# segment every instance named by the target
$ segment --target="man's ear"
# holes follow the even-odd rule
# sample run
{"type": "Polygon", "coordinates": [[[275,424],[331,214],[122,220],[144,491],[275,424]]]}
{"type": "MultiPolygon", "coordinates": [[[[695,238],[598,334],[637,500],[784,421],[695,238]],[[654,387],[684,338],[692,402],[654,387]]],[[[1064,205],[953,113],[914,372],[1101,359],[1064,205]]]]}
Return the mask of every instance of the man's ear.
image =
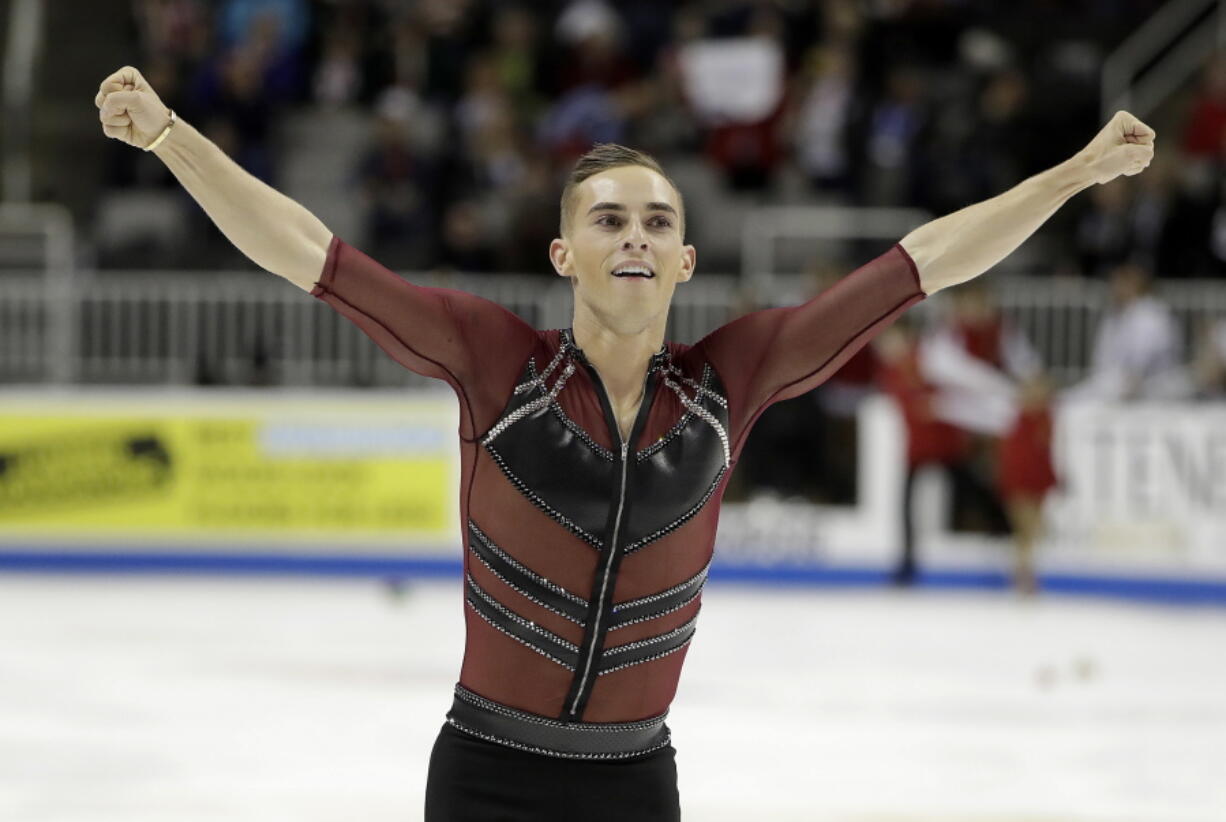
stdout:
{"type": "Polygon", "coordinates": [[[549,256],[555,270],[560,276],[569,276],[568,271],[570,262],[569,247],[566,241],[561,238],[555,238],[551,243],[549,249],[549,256]]]}
{"type": "Polygon", "coordinates": [[[696,263],[696,248],[692,245],[685,245],[682,250],[681,266],[678,278],[678,282],[687,282],[693,275],[696,263]]]}

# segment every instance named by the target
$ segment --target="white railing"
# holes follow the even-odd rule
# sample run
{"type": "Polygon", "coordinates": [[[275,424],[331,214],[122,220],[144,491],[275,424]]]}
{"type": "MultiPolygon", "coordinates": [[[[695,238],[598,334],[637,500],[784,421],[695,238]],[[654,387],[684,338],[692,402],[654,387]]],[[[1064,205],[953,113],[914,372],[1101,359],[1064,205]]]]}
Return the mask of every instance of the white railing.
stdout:
{"type": "MultiPolygon", "coordinates": [[[[425,382],[385,357],[354,326],[322,304],[275,277],[254,272],[138,272],[104,274],[76,283],[69,294],[48,290],[39,274],[0,276],[0,383],[228,384],[409,386],[425,382]],[[68,343],[56,339],[62,330],[54,320],[60,313],[80,318],[68,343]]],[[[1094,331],[1108,296],[1103,282],[999,275],[992,278],[1005,313],[1029,333],[1058,382],[1070,382],[1082,376],[1090,354],[1094,331]]],[[[568,281],[555,277],[498,275],[442,277],[416,273],[409,278],[418,284],[458,288],[503,304],[537,328],[559,328],[571,324],[571,289],[568,281]]],[[[688,344],[744,311],[738,277],[705,273],[675,290],[667,337],[688,344]]],[[[1226,316],[1226,283],[1214,281],[1163,283],[1158,291],[1171,305],[1189,336],[1205,321],[1226,316]]],[[[771,304],[791,304],[801,299],[803,281],[797,274],[776,277],[771,304]]],[[[923,317],[937,317],[946,298],[942,293],[916,309],[923,317]]]]}
{"type": "Polygon", "coordinates": [[[1174,0],[1163,5],[1104,61],[1101,80],[1102,117],[1109,118],[1116,110],[1125,109],[1140,117],[1146,117],[1200,66],[1214,50],[1226,50],[1226,0],[1174,0]]]}
{"type": "Polygon", "coordinates": [[[0,304],[0,361],[11,347],[19,375],[33,370],[48,380],[63,383],[75,382],[75,373],[80,285],[75,260],[75,232],[71,214],[65,206],[52,203],[7,203],[0,203],[0,282],[6,282],[16,277],[11,303],[0,304]],[[37,267],[35,276],[20,277],[21,268],[37,267]]]}
{"type": "Polygon", "coordinates": [[[769,294],[775,291],[774,278],[788,266],[781,264],[779,249],[781,243],[789,241],[804,241],[807,252],[813,248],[815,241],[834,241],[841,244],[855,240],[898,240],[915,228],[932,219],[933,215],[920,209],[831,206],[769,206],[754,209],[748,214],[742,227],[742,281],[760,294],[769,294]]]}

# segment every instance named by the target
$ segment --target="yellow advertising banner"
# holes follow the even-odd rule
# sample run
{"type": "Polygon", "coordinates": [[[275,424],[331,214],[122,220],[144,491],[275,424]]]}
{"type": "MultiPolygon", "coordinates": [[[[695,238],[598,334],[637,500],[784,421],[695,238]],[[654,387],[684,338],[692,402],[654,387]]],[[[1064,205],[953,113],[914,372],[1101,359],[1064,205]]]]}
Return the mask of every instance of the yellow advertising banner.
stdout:
{"type": "Polygon", "coordinates": [[[455,435],[456,412],[451,397],[401,395],[395,402],[364,400],[360,393],[346,400],[314,401],[298,395],[275,399],[226,397],[189,401],[151,397],[142,402],[48,402],[38,407],[0,402],[0,540],[15,535],[112,538],[125,536],[276,537],[317,540],[344,538],[440,543],[449,541],[457,526],[458,454],[455,435]]]}

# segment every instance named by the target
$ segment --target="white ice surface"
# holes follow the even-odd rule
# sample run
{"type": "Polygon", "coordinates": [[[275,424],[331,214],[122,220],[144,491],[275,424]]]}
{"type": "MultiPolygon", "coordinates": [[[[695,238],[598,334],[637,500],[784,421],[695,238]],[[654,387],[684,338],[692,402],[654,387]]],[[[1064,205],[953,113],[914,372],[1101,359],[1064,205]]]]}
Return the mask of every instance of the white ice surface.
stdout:
{"type": "MultiPolygon", "coordinates": [[[[674,733],[686,821],[787,820],[858,822],[1219,822],[1226,820],[1226,612],[1047,598],[1028,603],[1000,593],[786,591],[711,586],[669,723],[674,733]]],[[[463,628],[459,584],[423,583],[398,596],[376,582],[0,576],[0,820],[7,822],[267,822],[271,820],[401,822],[420,819],[426,762],[458,673],[463,628]]]]}

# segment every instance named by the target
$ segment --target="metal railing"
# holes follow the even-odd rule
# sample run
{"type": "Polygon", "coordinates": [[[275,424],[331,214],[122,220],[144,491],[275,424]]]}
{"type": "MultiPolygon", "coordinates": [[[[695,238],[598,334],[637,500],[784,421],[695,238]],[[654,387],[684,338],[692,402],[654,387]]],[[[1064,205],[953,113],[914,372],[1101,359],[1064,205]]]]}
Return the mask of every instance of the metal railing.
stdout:
{"type": "Polygon", "coordinates": [[[0,282],[13,282],[12,299],[0,302],[0,360],[11,350],[16,373],[40,373],[46,381],[69,383],[75,379],[80,284],[75,259],[75,231],[71,215],[66,207],[52,203],[34,204],[0,202],[0,282]],[[22,269],[37,266],[37,276],[21,277],[22,269]]]}
{"type": "MultiPolygon", "coordinates": [[[[412,386],[426,382],[383,355],[358,329],[326,306],[277,278],[255,272],[145,272],[101,275],[76,283],[68,293],[48,290],[40,275],[0,276],[0,381],[8,383],[63,383],[68,373],[79,383],[371,386],[412,386]],[[80,320],[68,343],[56,339],[62,331],[54,319],[63,313],[80,320]]],[[[1054,379],[1065,384],[1082,376],[1090,356],[1094,333],[1108,294],[1100,281],[1006,276],[992,278],[1005,313],[1024,329],[1044,357],[1054,379]]],[[[536,276],[450,276],[415,274],[409,278],[417,284],[455,288],[483,296],[511,310],[536,328],[560,328],[571,324],[571,287],[566,279],[536,276]]],[[[736,276],[704,274],[675,290],[667,338],[690,344],[743,311],[741,286],[736,276]]],[[[1159,293],[1169,303],[1189,337],[1207,320],[1226,317],[1226,282],[1184,281],[1160,284],[1159,293]]],[[[798,275],[779,275],[770,294],[780,298],[767,304],[794,304],[807,281],[798,275]]],[[[946,295],[938,295],[915,309],[930,320],[940,314],[946,295]]]]}
{"type": "Polygon", "coordinates": [[[1201,65],[1214,50],[1226,50],[1226,0],[1174,0],[1163,5],[1104,61],[1101,80],[1102,117],[1109,118],[1116,110],[1125,109],[1140,117],[1146,117],[1201,65]]]}
{"type": "Polygon", "coordinates": [[[856,240],[871,240],[896,241],[915,228],[932,219],[933,215],[923,209],[832,206],[790,206],[757,207],[747,215],[742,228],[742,280],[761,293],[770,294],[775,288],[774,278],[786,267],[781,264],[778,246],[783,241],[805,241],[807,247],[812,247],[814,241],[832,240],[841,243],[856,240]]]}

